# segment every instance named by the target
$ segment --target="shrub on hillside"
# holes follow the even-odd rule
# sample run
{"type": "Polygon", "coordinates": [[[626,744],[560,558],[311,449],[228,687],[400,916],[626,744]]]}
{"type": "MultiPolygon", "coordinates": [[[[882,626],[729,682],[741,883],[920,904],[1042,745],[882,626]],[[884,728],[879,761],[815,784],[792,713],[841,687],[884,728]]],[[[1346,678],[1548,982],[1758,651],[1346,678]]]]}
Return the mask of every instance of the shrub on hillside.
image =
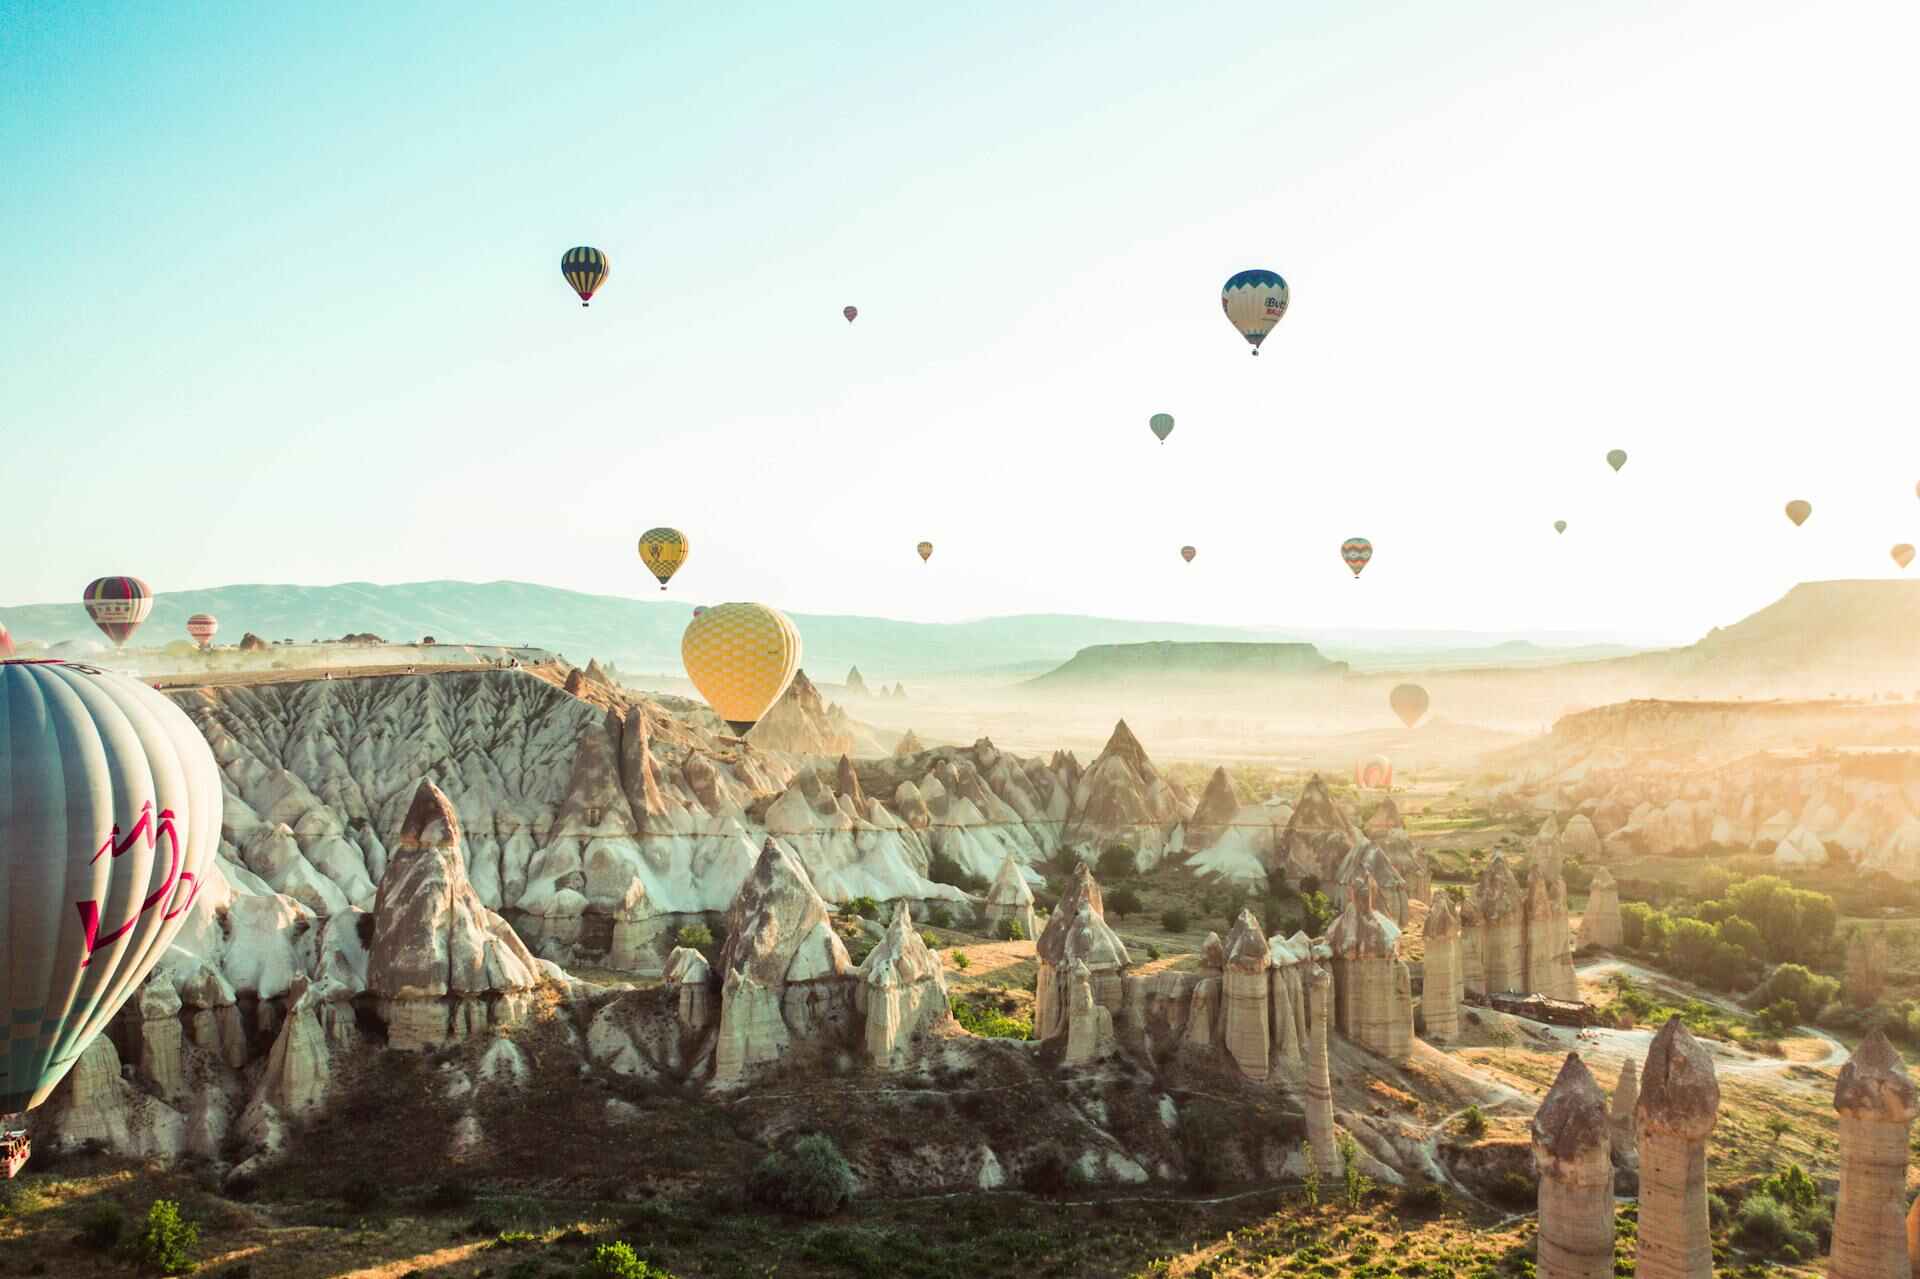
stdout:
{"type": "Polygon", "coordinates": [[[1838,996],[1840,984],[1837,980],[1814,973],[1800,964],[1786,963],[1776,968],[1748,999],[1750,1005],[1769,1009],[1779,1001],[1790,1002],[1798,1012],[1798,1023],[1811,1023],[1838,996]]]}
{"type": "Polygon", "coordinates": [[[786,1150],[771,1153],[751,1172],[747,1187],[748,1199],[762,1206],[793,1215],[827,1217],[851,1200],[855,1182],[850,1168],[833,1141],[822,1133],[803,1137],[786,1150]]]}
{"type": "Polygon", "coordinates": [[[150,1206],[142,1232],[131,1241],[128,1250],[131,1259],[140,1270],[163,1275],[182,1274],[194,1268],[189,1253],[198,1244],[199,1226],[181,1217],[177,1203],[161,1198],[150,1206]]]}
{"type": "Polygon", "coordinates": [[[995,930],[995,936],[998,940],[1007,941],[1015,941],[1026,940],[1024,927],[1017,921],[1012,919],[1006,919],[999,922],[995,930]]]}
{"type": "Polygon", "coordinates": [[[844,903],[840,909],[841,914],[850,915],[869,920],[878,920],[880,913],[879,903],[873,897],[864,895],[855,897],[844,903]]]}
{"type": "Polygon", "coordinates": [[[1183,908],[1175,907],[1165,910],[1160,917],[1161,927],[1166,931],[1172,933],[1184,933],[1191,922],[1187,913],[1183,908]]]}
{"type": "Polygon", "coordinates": [[[955,967],[961,970],[964,970],[970,967],[970,960],[967,954],[963,951],[956,951],[953,955],[955,967]]]}
{"type": "Polygon", "coordinates": [[[951,856],[936,851],[932,854],[928,876],[931,881],[957,887],[967,892],[977,894],[985,893],[990,885],[984,877],[964,870],[951,856]]]}
{"type": "Polygon", "coordinates": [[[677,946],[690,948],[696,950],[703,950],[712,946],[714,940],[712,931],[704,924],[696,923],[683,926],[677,930],[675,939],[677,946]]]}
{"type": "Polygon", "coordinates": [[[1096,867],[1096,874],[1101,881],[1115,882],[1132,877],[1136,872],[1136,855],[1134,850],[1123,844],[1115,843],[1107,846],[1099,856],[1096,867]]]}
{"type": "Polygon", "coordinates": [[[1133,889],[1123,887],[1105,895],[1105,908],[1123,921],[1127,915],[1140,913],[1144,908],[1139,896],[1133,889]]]}
{"type": "Polygon", "coordinates": [[[119,1205],[109,1201],[101,1201],[89,1207],[82,1216],[78,1233],[74,1241],[83,1247],[100,1252],[110,1251],[120,1243],[126,1226],[125,1216],[119,1205]]]}

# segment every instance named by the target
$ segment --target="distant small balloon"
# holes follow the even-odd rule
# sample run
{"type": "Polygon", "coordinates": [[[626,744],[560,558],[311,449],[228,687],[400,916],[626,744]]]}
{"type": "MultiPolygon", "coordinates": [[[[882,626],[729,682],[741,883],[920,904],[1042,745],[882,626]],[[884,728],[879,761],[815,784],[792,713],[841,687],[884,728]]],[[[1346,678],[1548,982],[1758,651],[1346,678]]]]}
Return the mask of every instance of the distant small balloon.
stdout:
{"type": "Polygon", "coordinates": [[[219,630],[218,620],[212,615],[204,613],[196,613],[187,620],[186,629],[188,634],[202,650],[210,649],[212,640],[219,630]]]}
{"type": "Polygon", "coordinates": [[[1180,553],[1183,560],[1190,563],[1195,558],[1197,551],[1195,547],[1190,545],[1186,545],[1181,548],[1180,553]]]}
{"type": "Polygon", "coordinates": [[[1357,579],[1372,557],[1374,548],[1366,538],[1352,538],[1344,542],[1341,549],[1342,558],[1357,579]]]}
{"type": "Polygon", "coordinates": [[[1426,714],[1431,701],[1426,690],[1421,686],[1409,683],[1396,686],[1390,693],[1390,706],[1410,729],[1426,714]]]}
{"type": "Polygon", "coordinates": [[[1787,503],[1785,509],[1787,517],[1797,526],[1803,525],[1812,512],[1811,504],[1803,500],[1796,499],[1787,503]]]}
{"type": "MultiPolygon", "coordinates": [[[[1891,550],[1891,556],[1901,569],[1905,569],[1911,563],[1915,556],[1915,549],[1912,544],[1896,544],[1891,550]]],[[[0,630],[0,640],[4,640],[4,632],[0,630]]]]}
{"type": "Polygon", "coordinates": [[[609,262],[605,253],[590,246],[575,246],[563,255],[562,266],[563,276],[580,298],[584,308],[592,297],[605,281],[609,273],[609,262]]]}
{"type": "Polygon", "coordinates": [[[1392,789],[1393,768],[1390,759],[1384,755],[1376,755],[1357,761],[1355,768],[1355,780],[1358,787],[1365,789],[1392,789]]]}
{"type": "Polygon", "coordinates": [[[1174,428],[1174,419],[1170,414],[1158,413],[1151,416],[1149,423],[1150,429],[1163,443],[1174,428]]]}
{"type": "Polygon", "coordinates": [[[1623,450],[1615,448],[1607,453],[1606,460],[1615,472],[1620,471],[1627,461],[1627,453],[1623,450]]]}
{"type": "Polygon", "coordinates": [[[1557,533],[1564,533],[1567,526],[1567,522],[1563,520],[1556,520],[1553,526],[1557,533]]]}
{"type": "Polygon", "coordinates": [[[14,645],[9,632],[4,624],[0,624],[0,660],[11,658],[15,655],[14,645]]]}
{"type": "Polygon", "coordinates": [[[685,561],[689,552],[689,544],[684,534],[673,528],[660,527],[647,530],[638,541],[638,553],[644,565],[659,581],[663,591],[667,589],[667,584],[685,561]]]}
{"type": "Polygon", "coordinates": [[[857,317],[858,313],[857,307],[849,305],[843,308],[843,315],[850,325],[857,317]]]}
{"type": "Polygon", "coordinates": [[[917,544],[916,550],[923,562],[928,561],[933,551],[933,544],[929,541],[922,541],[917,544]]]}

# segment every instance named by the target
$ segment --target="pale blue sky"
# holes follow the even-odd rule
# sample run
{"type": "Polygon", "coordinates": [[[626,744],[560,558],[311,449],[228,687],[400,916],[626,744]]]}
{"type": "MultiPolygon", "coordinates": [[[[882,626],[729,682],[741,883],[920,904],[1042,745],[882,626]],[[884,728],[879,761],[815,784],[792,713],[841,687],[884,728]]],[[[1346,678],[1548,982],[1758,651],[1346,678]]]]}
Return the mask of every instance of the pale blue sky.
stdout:
{"type": "Polygon", "coordinates": [[[1915,7],[1911,3],[1702,0],[944,6],[480,5],[23,5],[0,0],[0,425],[8,536],[0,603],[68,600],[97,572],[139,573],[161,590],[238,582],[519,578],[636,596],[651,591],[632,542],[650,524],[678,525],[694,544],[675,596],[933,619],[1040,610],[1254,624],[1606,630],[1683,639],[1758,607],[1801,578],[1897,575],[1886,548],[1920,538],[1916,349],[1915,7]],[[1256,361],[1219,314],[1219,282],[1249,265],[1286,274],[1294,308],[1256,361]],[[571,300],[557,258],[575,242],[606,249],[614,274],[590,311],[571,300]],[[1338,562],[1339,542],[1362,533],[1379,553],[1358,584],[1338,562]],[[1179,422],[1164,448],[1145,427],[1163,409],[1179,422]],[[1780,513],[1792,496],[1816,507],[1798,531],[1780,513]],[[1616,444],[1633,458],[1617,477],[1601,459],[1616,444]]]}

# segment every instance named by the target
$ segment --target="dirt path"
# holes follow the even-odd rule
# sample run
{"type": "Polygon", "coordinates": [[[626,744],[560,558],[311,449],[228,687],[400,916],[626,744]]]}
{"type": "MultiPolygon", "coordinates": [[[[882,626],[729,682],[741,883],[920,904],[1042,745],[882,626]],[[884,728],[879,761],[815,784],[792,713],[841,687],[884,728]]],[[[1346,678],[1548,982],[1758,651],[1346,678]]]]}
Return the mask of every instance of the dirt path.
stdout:
{"type": "MultiPolygon", "coordinates": [[[[1845,1046],[1832,1036],[1812,1026],[1798,1026],[1799,1039],[1816,1041],[1823,1048],[1817,1057],[1789,1051],[1781,1059],[1752,1054],[1715,1041],[1705,1041],[1716,1057],[1716,1068],[1735,1074],[1757,1075],[1786,1072],[1790,1067],[1839,1068],[1850,1056],[1845,1046]]],[[[1678,978],[1622,960],[1608,959],[1578,968],[1577,978],[1602,979],[1619,975],[1676,992],[1726,1012],[1748,1017],[1750,1011],[1721,995],[1698,988],[1678,978]]],[[[1654,1031],[1653,1030],[1587,1030],[1580,1035],[1605,1037],[1591,1042],[1609,1042],[1619,1045],[1616,1050],[1644,1055],[1654,1031]]]]}

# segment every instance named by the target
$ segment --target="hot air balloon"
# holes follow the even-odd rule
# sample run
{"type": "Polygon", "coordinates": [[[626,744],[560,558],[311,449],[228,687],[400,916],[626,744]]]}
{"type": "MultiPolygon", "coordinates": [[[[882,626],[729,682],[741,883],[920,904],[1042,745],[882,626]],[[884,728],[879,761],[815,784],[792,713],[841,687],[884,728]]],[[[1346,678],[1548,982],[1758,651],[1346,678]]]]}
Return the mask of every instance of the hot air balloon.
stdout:
{"type": "Polygon", "coordinates": [[[1567,522],[1563,520],[1556,520],[1553,526],[1557,533],[1563,534],[1567,526],[1567,522]]]}
{"type": "Polygon", "coordinates": [[[151,612],[153,600],[151,590],[144,581],[133,577],[120,576],[97,579],[88,585],[83,595],[83,603],[95,624],[118,648],[122,647],[151,612]]]}
{"type": "Polygon", "coordinates": [[[1150,431],[1163,443],[1174,428],[1174,420],[1171,415],[1164,413],[1158,413],[1151,416],[1149,420],[1150,431]]]}
{"type": "Polygon", "coordinates": [[[580,297],[584,308],[588,305],[592,296],[604,283],[609,273],[609,263],[606,254],[599,249],[588,246],[578,246],[568,250],[562,257],[562,275],[580,297]]]}
{"type": "Polygon", "coordinates": [[[1393,772],[1391,762],[1386,755],[1375,755],[1356,762],[1355,770],[1355,780],[1358,787],[1365,789],[1391,789],[1393,772]]]}
{"type": "Polygon", "coordinates": [[[1222,291],[1223,310],[1230,322],[1252,347],[1252,354],[1258,356],[1260,345],[1285,314],[1289,303],[1289,289],[1284,279],[1275,272],[1262,269],[1251,269],[1238,272],[1227,280],[1222,291]]]}
{"type": "Polygon", "coordinates": [[[14,656],[15,649],[9,632],[4,624],[0,624],[0,659],[10,658],[14,656]]]}
{"type": "Polygon", "coordinates": [[[1427,691],[1421,686],[1409,683],[1399,685],[1392,689],[1389,698],[1391,707],[1407,727],[1412,728],[1427,711],[1430,701],[1427,691]]]}
{"type": "Polygon", "coordinates": [[[917,544],[916,550],[921,559],[925,562],[929,560],[934,548],[930,541],[922,541],[917,544]]]}
{"type": "MultiPolygon", "coordinates": [[[[1891,556],[1899,567],[1904,570],[1911,563],[1915,556],[1915,548],[1910,544],[1896,544],[1891,550],[1891,556]]],[[[0,644],[4,644],[4,631],[0,628],[0,644]]]]}
{"type": "Polygon", "coordinates": [[[1788,502],[1785,507],[1785,512],[1788,518],[1797,526],[1802,526],[1811,513],[1812,508],[1809,502],[1797,499],[1788,502]]]}
{"type": "Polygon", "coordinates": [[[12,1030],[0,1059],[0,1115],[39,1106],[144,980],[183,926],[219,843],[222,814],[221,776],[205,739],[172,701],[138,681],[90,666],[56,661],[13,661],[0,668],[0,829],[6,832],[0,893],[9,905],[0,915],[0,1005],[11,1012],[12,1030]]]}
{"type": "Polygon", "coordinates": [[[707,610],[707,606],[697,606],[692,611],[692,616],[697,618],[703,615],[707,610]]]}
{"type": "Polygon", "coordinates": [[[687,538],[676,529],[661,527],[648,530],[639,538],[638,551],[644,565],[660,581],[662,591],[667,590],[667,583],[682,565],[688,554],[687,538]]]}
{"type": "Polygon", "coordinates": [[[799,665],[802,639],[790,620],[775,609],[756,603],[734,602],[712,607],[690,623],[682,638],[683,663],[691,680],[714,711],[743,737],[786,691],[799,665]]]}
{"type": "Polygon", "coordinates": [[[1351,538],[1344,542],[1341,548],[1342,558],[1357,579],[1372,557],[1374,551],[1371,544],[1366,538],[1351,538]]]}
{"type": "Polygon", "coordinates": [[[186,625],[187,634],[197,642],[202,650],[210,649],[213,638],[219,628],[218,619],[209,614],[197,613],[189,618],[186,625]]]}
{"type": "Polygon", "coordinates": [[[1180,554],[1183,560],[1190,563],[1195,557],[1197,553],[1196,547],[1189,545],[1181,547],[1180,554]]]}
{"type": "Polygon", "coordinates": [[[1607,461],[1614,471],[1619,472],[1628,459],[1625,451],[1617,448],[1608,452],[1606,456],[1607,461]]]}
{"type": "Polygon", "coordinates": [[[849,305],[843,308],[843,315],[847,322],[851,324],[857,317],[858,312],[857,307],[849,305]]]}

